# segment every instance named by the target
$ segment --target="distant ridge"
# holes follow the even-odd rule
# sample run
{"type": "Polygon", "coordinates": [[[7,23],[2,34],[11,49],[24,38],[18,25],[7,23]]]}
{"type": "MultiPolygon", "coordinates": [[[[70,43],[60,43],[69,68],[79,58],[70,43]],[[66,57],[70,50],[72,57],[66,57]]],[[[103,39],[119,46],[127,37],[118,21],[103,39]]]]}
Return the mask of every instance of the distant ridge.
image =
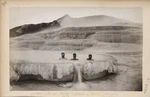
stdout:
{"type": "Polygon", "coordinates": [[[101,15],[88,16],[79,18],[73,18],[67,14],[57,20],[60,24],[62,27],[83,27],[98,26],[136,26],[136,23],[132,22],[131,21],[117,18],[111,16],[101,15]]]}
{"type": "Polygon", "coordinates": [[[15,27],[11,29],[10,30],[10,37],[14,37],[26,34],[37,33],[37,32],[42,33],[47,33],[53,31],[59,30],[70,27],[91,27],[89,28],[93,27],[110,26],[122,26],[137,27],[141,26],[141,24],[135,23],[128,20],[120,19],[115,17],[103,15],[85,16],[87,17],[74,18],[70,16],[67,14],[63,16],[58,19],[53,21],[53,22],[46,23],[32,24],[20,25],[22,26],[15,27]]]}

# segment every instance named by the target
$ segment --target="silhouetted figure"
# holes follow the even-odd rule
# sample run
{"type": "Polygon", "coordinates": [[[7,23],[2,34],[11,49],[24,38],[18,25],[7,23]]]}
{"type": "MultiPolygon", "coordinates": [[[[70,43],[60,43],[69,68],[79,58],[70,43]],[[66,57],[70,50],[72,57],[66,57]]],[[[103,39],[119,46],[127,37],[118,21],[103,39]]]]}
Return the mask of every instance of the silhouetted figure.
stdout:
{"type": "Polygon", "coordinates": [[[89,60],[93,61],[92,56],[93,55],[89,54],[87,60],[89,60]]]}
{"type": "Polygon", "coordinates": [[[61,58],[59,60],[65,59],[66,60],[68,58],[65,58],[65,53],[63,51],[61,54],[61,58]]]}
{"type": "Polygon", "coordinates": [[[73,53],[73,59],[70,60],[79,60],[75,57],[77,57],[76,53],[73,53]]]}

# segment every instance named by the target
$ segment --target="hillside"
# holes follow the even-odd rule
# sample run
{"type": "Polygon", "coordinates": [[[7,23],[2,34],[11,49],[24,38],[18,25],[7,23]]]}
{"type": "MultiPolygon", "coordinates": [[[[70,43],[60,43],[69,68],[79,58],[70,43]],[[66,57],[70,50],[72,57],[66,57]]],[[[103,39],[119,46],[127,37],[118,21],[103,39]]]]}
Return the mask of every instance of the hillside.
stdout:
{"type": "Polygon", "coordinates": [[[93,16],[89,16],[80,18],[73,18],[68,15],[66,15],[58,19],[48,23],[31,24],[27,24],[12,28],[11,30],[10,28],[10,37],[14,37],[19,36],[25,34],[35,33],[43,31],[45,31],[47,28],[49,32],[55,29],[56,30],[60,28],[63,28],[61,29],[68,27],[87,27],[91,28],[92,27],[107,26],[105,27],[110,26],[120,26],[137,27],[141,26],[141,24],[131,22],[131,21],[120,19],[114,17],[102,15],[93,16]]]}
{"type": "Polygon", "coordinates": [[[57,20],[60,24],[62,27],[84,27],[99,26],[135,26],[139,24],[137,24],[127,20],[116,18],[111,16],[101,15],[90,16],[78,18],[73,18],[67,14],[66,15],[62,17],[57,20]]]}
{"type": "Polygon", "coordinates": [[[60,26],[58,22],[56,21],[52,21],[54,22],[47,23],[33,24],[27,24],[20,26],[10,29],[10,37],[15,37],[26,34],[30,34],[34,33],[47,29],[52,29],[50,30],[57,28],[61,27],[60,26]]]}
{"type": "Polygon", "coordinates": [[[66,50],[81,50],[96,46],[97,47],[98,42],[105,42],[109,44],[110,43],[126,43],[137,44],[137,45],[142,43],[142,25],[137,23],[134,23],[130,21],[109,16],[102,15],[92,16],[77,18],[73,18],[68,15],[66,15],[62,17],[49,23],[32,24],[24,25],[10,29],[10,44],[11,48],[24,49],[34,49],[39,50],[37,49],[48,50],[61,50],[59,49],[66,50]]]}

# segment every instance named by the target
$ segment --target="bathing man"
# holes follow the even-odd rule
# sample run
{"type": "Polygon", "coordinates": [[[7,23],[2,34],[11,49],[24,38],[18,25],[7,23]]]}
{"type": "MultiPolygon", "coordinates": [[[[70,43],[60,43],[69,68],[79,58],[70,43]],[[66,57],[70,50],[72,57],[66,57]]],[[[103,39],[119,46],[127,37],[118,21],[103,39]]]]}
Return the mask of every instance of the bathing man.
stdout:
{"type": "Polygon", "coordinates": [[[77,57],[76,53],[73,53],[73,58],[70,60],[79,60],[75,57],[77,57]]]}
{"type": "Polygon", "coordinates": [[[61,58],[58,59],[61,60],[67,60],[67,58],[65,58],[65,53],[63,51],[61,54],[61,58]]]}
{"type": "Polygon", "coordinates": [[[89,54],[87,60],[93,61],[92,56],[93,55],[89,54]]]}

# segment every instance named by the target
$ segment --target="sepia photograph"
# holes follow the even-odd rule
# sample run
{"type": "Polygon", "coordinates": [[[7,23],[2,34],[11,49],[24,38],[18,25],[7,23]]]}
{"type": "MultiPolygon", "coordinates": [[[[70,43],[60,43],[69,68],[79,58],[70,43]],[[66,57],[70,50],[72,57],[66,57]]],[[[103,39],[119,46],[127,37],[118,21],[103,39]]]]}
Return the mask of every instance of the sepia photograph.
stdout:
{"type": "Polygon", "coordinates": [[[10,91],[142,91],[143,84],[142,79],[143,76],[142,71],[143,66],[142,62],[143,44],[143,25],[142,8],[134,7],[118,8],[83,7],[11,7],[9,10],[9,72],[10,70],[9,79],[9,87],[10,91]]]}

